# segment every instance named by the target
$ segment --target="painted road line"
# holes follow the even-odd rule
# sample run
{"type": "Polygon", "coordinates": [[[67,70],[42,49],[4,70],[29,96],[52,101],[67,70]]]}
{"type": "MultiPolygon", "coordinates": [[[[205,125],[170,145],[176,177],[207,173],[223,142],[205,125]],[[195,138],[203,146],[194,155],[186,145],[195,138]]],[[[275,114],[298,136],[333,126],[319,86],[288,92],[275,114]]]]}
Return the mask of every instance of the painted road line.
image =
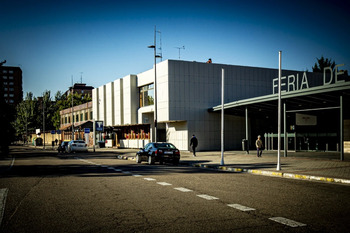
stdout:
{"type": "Polygon", "coordinates": [[[109,166],[103,165],[101,165],[101,167],[106,168],[109,166]]]}
{"type": "Polygon", "coordinates": [[[114,170],[114,168],[113,167],[109,167],[106,169],[114,170]]]}
{"type": "Polygon", "coordinates": [[[131,172],[129,171],[122,171],[123,174],[131,174],[131,172]]]}
{"type": "Polygon", "coordinates": [[[171,184],[166,182],[157,182],[157,184],[165,186],[169,186],[173,184],[171,184]]]}
{"type": "Polygon", "coordinates": [[[202,194],[201,195],[197,195],[197,196],[207,200],[215,200],[220,198],[218,198],[213,196],[202,194]]]}
{"type": "Polygon", "coordinates": [[[173,188],[175,189],[182,192],[192,192],[192,190],[186,188],[180,187],[176,187],[178,188],[173,188]]]}
{"type": "Polygon", "coordinates": [[[150,181],[155,181],[157,179],[151,178],[144,178],[145,180],[150,181]]]}
{"type": "Polygon", "coordinates": [[[273,217],[268,219],[288,226],[293,227],[298,227],[307,226],[307,225],[303,223],[297,222],[293,220],[288,219],[283,217],[273,217]]]}
{"type": "Polygon", "coordinates": [[[143,175],[138,174],[134,174],[131,176],[138,177],[142,177],[143,175]]]}
{"type": "Polygon", "coordinates": [[[2,221],[4,213],[7,196],[8,190],[7,188],[3,188],[5,189],[0,189],[0,227],[2,222],[2,221]]]}
{"type": "Polygon", "coordinates": [[[252,211],[256,209],[248,207],[238,204],[228,204],[228,206],[242,211],[252,211]]]}
{"type": "Polygon", "coordinates": [[[117,172],[121,172],[123,170],[114,168],[113,170],[117,172]]]}

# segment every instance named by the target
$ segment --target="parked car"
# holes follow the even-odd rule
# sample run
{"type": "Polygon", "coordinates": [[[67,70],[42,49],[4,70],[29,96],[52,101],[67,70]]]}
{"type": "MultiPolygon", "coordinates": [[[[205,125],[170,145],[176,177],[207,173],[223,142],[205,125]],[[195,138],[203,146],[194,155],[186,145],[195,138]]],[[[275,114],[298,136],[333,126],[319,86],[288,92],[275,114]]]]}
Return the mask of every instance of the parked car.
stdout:
{"type": "Polygon", "coordinates": [[[165,162],[171,162],[175,165],[179,164],[180,156],[180,152],[174,145],[170,143],[163,142],[153,143],[148,143],[144,148],[140,148],[140,149],[141,150],[136,153],[136,159],[137,163],[141,163],[142,161],[146,161],[150,164],[154,164],[156,162],[160,162],[158,163],[163,164],[165,162]]]}
{"type": "Polygon", "coordinates": [[[66,152],[66,148],[69,142],[70,141],[64,141],[59,145],[57,151],[58,149],[58,153],[65,153],[66,152]]]}
{"type": "Polygon", "coordinates": [[[86,143],[84,142],[86,141],[80,140],[73,140],[69,142],[66,148],[66,152],[68,153],[75,152],[88,152],[88,148],[86,143]]]}

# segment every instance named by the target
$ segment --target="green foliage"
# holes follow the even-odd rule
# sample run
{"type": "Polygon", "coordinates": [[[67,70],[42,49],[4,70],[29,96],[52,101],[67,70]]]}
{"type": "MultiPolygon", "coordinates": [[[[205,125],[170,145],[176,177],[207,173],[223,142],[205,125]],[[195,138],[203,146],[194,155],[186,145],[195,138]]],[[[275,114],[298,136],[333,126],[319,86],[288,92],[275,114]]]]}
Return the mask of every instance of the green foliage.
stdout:
{"type": "Polygon", "coordinates": [[[331,61],[333,60],[331,59],[326,58],[326,60],[322,55],[322,57],[318,59],[319,58],[315,58],[317,59],[317,61],[313,67],[312,66],[313,72],[323,72],[323,69],[326,67],[331,67],[332,71],[333,70],[336,64],[335,65],[335,61],[331,61]]]}
{"type": "MultiPolygon", "coordinates": [[[[27,93],[26,97],[22,102],[18,104],[16,111],[17,111],[16,118],[14,124],[16,132],[19,137],[35,132],[35,129],[43,129],[43,120],[45,115],[45,130],[51,130],[60,128],[60,111],[64,109],[70,108],[72,105],[72,96],[70,93],[69,95],[63,94],[59,91],[56,94],[53,101],[52,99],[50,91],[45,90],[42,97],[35,98],[31,92],[27,93]]],[[[92,99],[90,95],[85,95],[74,93],[73,98],[73,104],[74,106],[82,104],[91,101],[92,99]]]]}

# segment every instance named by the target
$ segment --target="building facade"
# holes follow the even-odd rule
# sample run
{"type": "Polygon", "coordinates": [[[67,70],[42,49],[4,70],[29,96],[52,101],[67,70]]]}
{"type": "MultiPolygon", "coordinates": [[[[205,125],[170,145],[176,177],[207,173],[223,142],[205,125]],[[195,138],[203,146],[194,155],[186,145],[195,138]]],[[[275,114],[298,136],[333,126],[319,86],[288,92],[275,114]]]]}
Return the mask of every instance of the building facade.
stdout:
{"type": "MultiPolygon", "coordinates": [[[[219,150],[221,145],[221,116],[215,107],[221,105],[222,75],[223,68],[225,81],[224,88],[224,102],[233,104],[237,101],[277,95],[276,81],[278,77],[278,69],[273,69],[208,63],[167,60],[157,64],[157,98],[155,99],[154,81],[155,77],[154,68],[136,75],[129,75],[106,84],[93,90],[93,118],[104,122],[108,129],[105,134],[116,134],[121,146],[130,147],[139,147],[145,142],[135,144],[130,141],[155,140],[154,131],[155,126],[154,119],[155,101],[157,101],[157,140],[170,142],[182,150],[189,150],[189,141],[192,135],[196,135],[199,141],[198,150],[219,150]]],[[[273,104],[269,109],[267,103],[261,110],[268,115],[259,115],[259,106],[251,105],[245,107],[255,109],[247,118],[244,111],[237,111],[233,108],[227,108],[225,112],[225,150],[242,149],[242,139],[248,139],[250,147],[254,147],[255,138],[258,134],[273,133],[277,132],[277,105],[273,104]]],[[[324,82],[323,75],[307,72],[283,70],[283,92],[299,92],[316,87],[324,82]]],[[[338,130],[335,134],[340,135],[338,130]]]]}
{"type": "Polygon", "coordinates": [[[85,137],[84,134],[84,129],[86,128],[90,128],[92,132],[93,122],[92,103],[91,101],[84,104],[79,105],[72,108],[68,108],[60,111],[60,120],[61,140],[71,140],[72,136],[72,125],[73,123],[74,133],[74,139],[82,139],[85,137]]]}
{"type": "Polygon", "coordinates": [[[0,86],[2,89],[1,93],[3,94],[2,98],[4,98],[5,102],[11,105],[15,106],[22,101],[23,97],[22,76],[22,71],[20,67],[0,66],[0,78],[1,76],[0,83],[1,81],[0,86]]]}

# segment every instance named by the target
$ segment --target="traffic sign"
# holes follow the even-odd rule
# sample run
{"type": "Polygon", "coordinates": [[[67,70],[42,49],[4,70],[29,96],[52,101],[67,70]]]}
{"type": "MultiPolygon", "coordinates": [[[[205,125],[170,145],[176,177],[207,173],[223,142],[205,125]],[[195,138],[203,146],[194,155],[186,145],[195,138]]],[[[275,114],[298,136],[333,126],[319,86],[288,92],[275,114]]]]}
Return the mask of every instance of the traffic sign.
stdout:
{"type": "Polygon", "coordinates": [[[85,134],[89,134],[90,132],[90,128],[84,128],[84,130],[85,134]]]}
{"type": "Polygon", "coordinates": [[[103,121],[96,121],[95,124],[95,130],[98,131],[103,132],[104,130],[103,121]]]}
{"type": "Polygon", "coordinates": [[[56,134],[56,131],[55,130],[51,130],[51,134],[56,134]]]}

